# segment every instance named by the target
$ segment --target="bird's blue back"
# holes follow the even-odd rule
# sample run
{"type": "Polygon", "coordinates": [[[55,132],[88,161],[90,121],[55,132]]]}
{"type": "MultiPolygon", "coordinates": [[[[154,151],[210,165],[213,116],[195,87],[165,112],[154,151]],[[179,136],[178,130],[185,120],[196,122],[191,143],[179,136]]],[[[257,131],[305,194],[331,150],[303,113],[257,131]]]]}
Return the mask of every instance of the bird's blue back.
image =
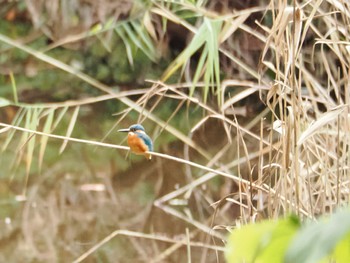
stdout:
{"type": "Polygon", "coordinates": [[[137,131],[135,133],[138,137],[138,138],[142,139],[145,144],[147,145],[148,149],[148,151],[153,151],[153,145],[152,141],[148,135],[137,131]]]}

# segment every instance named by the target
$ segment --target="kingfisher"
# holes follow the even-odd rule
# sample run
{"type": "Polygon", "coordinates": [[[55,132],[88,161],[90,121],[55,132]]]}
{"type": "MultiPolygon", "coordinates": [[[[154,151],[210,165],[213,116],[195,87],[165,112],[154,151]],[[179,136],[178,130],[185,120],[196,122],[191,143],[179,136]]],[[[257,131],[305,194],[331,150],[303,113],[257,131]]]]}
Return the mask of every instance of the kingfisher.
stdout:
{"type": "Polygon", "coordinates": [[[128,135],[127,142],[132,152],[138,155],[143,155],[149,160],[151,160],[152,156],[149,152],[153,152],[153,143],[151,139],[146,133],[144,127],[140,124],[135,124],[128,127],[130,128],[124,129],[119,129],[118,132],[128,132],[128,135]]]}

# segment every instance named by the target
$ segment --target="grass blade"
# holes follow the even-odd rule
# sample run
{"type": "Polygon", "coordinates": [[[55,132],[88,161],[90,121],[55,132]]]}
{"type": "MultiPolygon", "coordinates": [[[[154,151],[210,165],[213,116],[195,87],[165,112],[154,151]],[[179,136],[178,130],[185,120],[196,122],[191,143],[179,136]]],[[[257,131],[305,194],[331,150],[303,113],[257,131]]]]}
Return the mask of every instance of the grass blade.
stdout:
{"type": "MultiPolygon", "coordinates": [[[[25,144],[27,148],[26,151],[26,179],[24,192],[26,192],[26,188],[28,183],[29,175],[33,159],[33,155],[34,151],[36,138],[35,134],[28,135],[30,134],[26,133],[26,137],[25,138],[26,140],[24,146],[25,144]]],[[[39,115],[42,110],[40,109],[35,108],[29,111],[26,120],[26,128],[36,131],[37,126],[39,121],[39,115]]]]}
{"type": "MultiPolygon", "coordinates": [[[[23,119],[26,114],[27,110],[25,109],[20,109],[17,113],[15,118],[12,123],[15,126],[19,126],[23,119]]],[[[4,151],[5,151],[12,140],[14,135],[16,131],[12,129],[13,130],[10,130],[6,139],[6,140],[3,145],[1,150],[4,151]]]]}
{"type": "MultiPolygon", "coordinates": [[[[77,118],[79,112],[80,106],[77,106],[75,109],[70,122],[67,130],[66,137],[71,137],[72,132],[74,128],[77,118]]],[[[67,145],[68,141],[69,140],[64,140],[63,144],[62,144],[60,149],[59,151],[60,155],[64,150],[67,145]]]]}
{"type": "MultiPolygon", "coordinates": [[[[41,138],[41,142],[39,154],[39,170],[41,170],[43,161],[43,159],[46,147],[48,141],[48,137],[46,136],[42,136],[41,138]]],[[[54,113],[55,113],[55,109],[51,109],[48,114],[43,130],[44,133],[50,133],[53,121],[54,113]]]]}
{"type": "Polygon", "coordinates": [[[11,84],[13,85],[11,85],[13,90],[13,95],[15,104],[19,103],[18,102],[17,88],[15,79],[12,70],[10,73],[11,84]]]}
{"type": "Polygon", "coordinates": [[[344,109],[344,107],[340,107],[332,111],[326,113],[316,121],[307,128],[301,135],[297,143],[298,146],[302,145],[306,140],[308,138],[314,134],[318,131],[326,124],[337,119],[337,117],[344,109]]]}
{"type": "Polygon", "coordinates": [[[116,26],[115,31],[121,39],[123,42],[125,46],[127,57],[130,65],[133,67],[134,64],[133,61],[132,49],[130,44],[124,31],[121,27],[117,27],[116,26]]]}
{"type": "Polygon", "coordinates": [[[59,123],[62,119],[66,113],[69,107],[67,106],[65,107],[63,107],[61,111],[59,113],[52,127],[52,130],[56,129],[56,127],[57,127],[59,123]]]}

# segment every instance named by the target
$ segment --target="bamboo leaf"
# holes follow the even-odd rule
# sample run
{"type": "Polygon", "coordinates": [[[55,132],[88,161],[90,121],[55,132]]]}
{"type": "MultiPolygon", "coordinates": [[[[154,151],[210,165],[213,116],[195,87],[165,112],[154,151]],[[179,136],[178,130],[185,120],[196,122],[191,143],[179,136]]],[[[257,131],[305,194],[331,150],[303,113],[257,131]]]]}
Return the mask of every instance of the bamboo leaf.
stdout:
{"type": "MultiPolygon", "coordinates": [[[[36,137],[34,134],[30,135],[27,133],[27,138],[25,143],[27,148],[26,155],[26,184],[24,185],[27,185],[27,183],[31,166],[33,158],[33,154],[35,145],[36,137]]],[[[27,116],[26,128],[35,131],[37,127],[39,118],[39,113],[43,110],[35,108],[33,109],[32,109],[32,113],[27,116]]],[[[31,111],[27,112],[30,113],[31,111]]]]}
{"type": "Polygon", "coordinates": [[[166,71],[164,73],[162,77],[162,81],[165,81],[172,75],[182,66],[190,60],[191,56],[201,48],[205,42],[207,37],[206,32],[207,34],[207,30],[203,23],[195,35],[192,40],[186,48],[168,67],[166,71]]]}
{"type": "Polygon", "coordinates": [[[130,65],[133,67],[134,64],[133,61],[132,49],[125,33],[122,28],[116,26],[115,31],[119,36],[123,42],[125,46],[128,60],[130,65]]]}
{"type": "MultiPolygon", "coordinates": [[[[223,21],[221,20],[216,20],[205,18],[204,21],[188,46],[170,65],[163,75],[162,80],[165,81],[172,75],[182,66],[186,65],[191,58],[193,54],[201,50],[201,56],[194,75],[193,84],[191,88],[190,94],[193,95],[196,84],[203,74],[205,84],[204,97],[205,102],[209,91],[209,87],[216,88],[214,92],[218,95],[221,95],[220,82],[220,75],[219,52],[219,37],[223,21]]],[[[218,98],[219,102],[222,99],[218,98]]]]}
{"type": "Polygon", "coordinates": [[[115,30],[122,40],[127,49],[129,62],[130,60],[131,62],[130,55],[131,53],[132,55],[130,42],[132,43],[144,53],[150,60],[155,61],[155,49],[153,43],[146,30],[141,26],[139,21],[132,21],[127,23],[122,23],[118,28],[117,26],[115,30]]]}
{"type": "Polygon", "coordinates": [[[195,90],[196,85],[198,82],[200,78],[203,73],[205,65],[205,62],[207,59],[208,52],[207,47],[204,47],[195,72],[194,77],[192,81],[192,86],[190,90],[189,96],[192,97],[195,90]]]}
{"type": "Polygon", "coordinates": [[[153,25],[151,20],[151,16],[149,12],[145,12],[143,19],[143,24],[149,35],[156,41],[158,40],[157,37],[156,31],[154,26],[153,25]]]}
{"type": "Polygon", "coordinates": [[[17,90],[16,83],[12,70],[10,73],[11,84],[13,85],[11,85],[13,90],[13,95],[15,104],[19,103],[18,102],[17,90]]]}
{"type": "Polygon", "coordinates": [[[0,107],[3,107],[11,105],[11,102],[8,100],[4,98],[0,97],[0,107]]]}
{"type": "Polygon", "coordinates": [[[153,43],[146,30],[145,27],[141,26],[140,24],[136,22],[132,22],[131,25],[132,25],[136,32],[136,33],[142,41],[140,41],[140,44],[142,48],[142,51],[153,61],[155,61],[155,49],[153,43]]]}
{"type": "MultiPolygon", "coordinates": [[[[34,109],[35,108],[30,108],[32,109],[28,109],[25,115],[25,122],[24,126],[26,129],[30,129],[30,125],[34,109]]],[[[25,133],[22,133],[22,136],[20,142],[20,148],[19,150],[25,146],[29,135],[26,131],[25,133]]]]}
{"type": "Polygon", "coordinates": [[[56,119],[53,125],[52,126],[52,132],[57,127],[59,123],[62,119],[66,113],[69,107],[67,106],[65,107],[63,107],[62,110],[61,110],[56,118],[56,119]]]}
{"type": "MultiPolygon", "coordinates": [[[[16,115],[12,123],[15,126],[20,126],[18,125],[22,122],[23,118],[24,117],[27,110],[23,109],[20,109],[16,115]]],[[[7,137],[3,145],[1,150],[4,151],[6,150],[10,142],[11,142],[16,131],[17,130],[11,129],[9,132],[7,137]]]]}
{"type": "MultiPolygon", "coordinates": [[[[67,130],[66,137],[70,137],[74,128],[77,118],[79,112],[80,106],[77,106],[75,109],[70,122],[67,130]]],[[[63,144],[62,144],[60,149],[59,151],[60,155],[64,150],[67,145],[68,141],[69,140],[64,140],[63,144]]]]}
{"type": "MultiPolygon", "coordinates": [[[[207,20],[206,22],[210,36],[207,42],[209,55],[208,53],[208,58],[207,75],[208,73],[206,84],[210,85],[214,88],[216,84],[215,92],[218,97],[218,102],[221,106],[221,98],[220,93],[221,95],[220,80],[220,74],[219,51],[219,37],[221,30],[223,22],[222,20],[207,20]]],[[[206,97],[208,92],[206,92],[204,101],[206,101],[206,97]]]]}
{"type": "MultiPolygon", "coordinates": [[[[46,147],[48,141],[48,137],[46,136],[42,136],[41,138],[41,142],[39,154],[39,170],[41,170],[43,161],[43,159],[46,147]]],[[[50,110],[46,119],[46,121],[43,130],[44,133],[50,133],[53,121],[54,113],[55,113],[55,109],[50,109],[50,110]]]]}

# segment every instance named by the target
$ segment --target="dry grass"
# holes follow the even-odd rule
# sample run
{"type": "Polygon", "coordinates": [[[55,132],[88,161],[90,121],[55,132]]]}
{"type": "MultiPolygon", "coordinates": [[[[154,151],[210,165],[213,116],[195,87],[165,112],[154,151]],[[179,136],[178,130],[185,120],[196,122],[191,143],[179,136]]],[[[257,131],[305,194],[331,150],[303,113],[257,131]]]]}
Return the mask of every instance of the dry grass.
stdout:
{"type": "MultiPolygon", "coordinates": [[[[82,262],[95,260],[125,262],[125,258],[133,257],[135,262],[221,262],[227,233],[231,228],[264,218],[273,219],[295,212],[302,218],[316,219],[319,215],[331,213],[338,207],[348,205],[350,196],[349,157],[349,139],[350,6],[344,1],[293,1],[292,7],[284,0],[261,3],[253,8],[246,7],[236,12],[219,12],[219,7],[197,7],[189,2],[176,4],[165,1],[152,1],[140,20],[145,26],[138,31],[136,24],[117,28],[120,36],[127,33],[126,50],[131,41],[154,60],[149,43],[151,38],[155,45],[162,44],[161,34],[166,21],[179,25],[180,29],[189,32],[188,45],[168,66],[159,80],[146,80],[148,88],[121,92],[61,61],[0,33],[0,41],[23,51],[52,66],[78,78],[101,92],[101,96],[56,103],[28,105],[17,101],[15,78],[11,75],[15,101],[1,100],[4,106],[15,105],[19,109],[12,125],[0,123],[3,153],[14,154],[12,176],[18,176],[18,167],[23,166],[26,181],[23,193],[16,189],[17,199],[26,200],[13,220],[18,223],[12,228],[8,227],[1,240],[16,240],[18,252],[29,252],[26,256],[9,256],[15,260],[59,261],[64,259],[82,262]],[[125,146],[99,142],[94,139],[73,138],[72,134],[82,107],[106,101],[117,101],[125,106],[125,110],[118,114],[114,125],[103,131],[97,140],[109,140],[114,129],[129,122],[127,116],[136,112],[139,120],[148,126],[156,144],[170,134],[183,144],[175,154],[169,146],[158,146],[153,163],[132,163],[138,176],[131,188],[115,182],[113,175],[120,179],[124,169],[111,167],[88,167],[74,173],[61,170],[58,163],[41,171],[42,176],[31,179],[34,160],[43,169],[46,148],[53,138],[60,140],[62,155],[72,150],[66,145],[84,144],[127,151],[125,146]],[[185,133],[173,123],[179,113],[187,111],[189,132],[185,133]],[[136,191],[144,189],[144,181],[150,181],[153,195],[142,204],[136,191]],[[191,25],[181,14],[182,9],[206,17],[191,25]],[[65,135],[54,134],[63,117],[70,117],[65,135]],[[162,115],[158,110],[164,103],[177,106],[169,116],[162,115]],[[79,188],[89,183],[83,180],[93,181],[87,191],[79,188]],[[51,187],[52,191],[40,194],[41,187],[51,187]],[[201,111],[201,118],[191,118],[195,111],[201,111]],[[84,174],[90,172],[95,175],[94,180],[84,174]],[[134,39],[138,32],[144,41],[134,39]],[[176,83],[169,80],[180,75],[176,83]]],[[[115,24],[56,40],[52,48],[97,35],[107,45],[107,37],[115,24]]],[[[34,20],[40,16],[33,7],[30,11],[34,20]]],[[[116,158],[122,164],[122,158],[118,151],[116,158]]]]}

